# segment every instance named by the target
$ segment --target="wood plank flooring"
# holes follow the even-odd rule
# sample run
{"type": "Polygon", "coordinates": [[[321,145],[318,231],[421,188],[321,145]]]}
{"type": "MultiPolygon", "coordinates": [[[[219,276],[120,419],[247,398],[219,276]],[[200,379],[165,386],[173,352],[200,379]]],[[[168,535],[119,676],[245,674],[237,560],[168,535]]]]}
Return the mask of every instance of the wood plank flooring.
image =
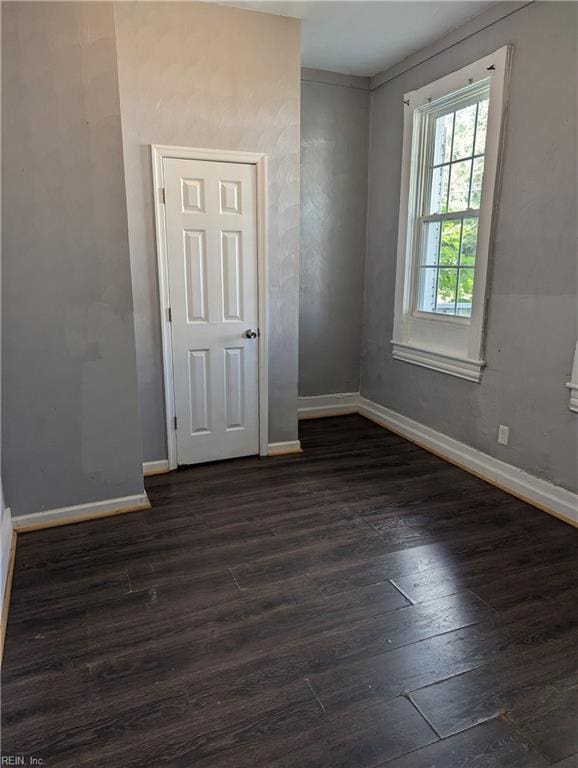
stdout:
{"type": "Polygon", "coordinates": [[[302,455],[266,459],[250,458],[197,467],[146,479],[152,510],[19,536],[2,680],[2,754],[40,758],[48,768],[128,768],[165,766],[185,768],[534,768],[578,766],[578,540],[576,531],[356,415],[301,423],[302,455]]]}

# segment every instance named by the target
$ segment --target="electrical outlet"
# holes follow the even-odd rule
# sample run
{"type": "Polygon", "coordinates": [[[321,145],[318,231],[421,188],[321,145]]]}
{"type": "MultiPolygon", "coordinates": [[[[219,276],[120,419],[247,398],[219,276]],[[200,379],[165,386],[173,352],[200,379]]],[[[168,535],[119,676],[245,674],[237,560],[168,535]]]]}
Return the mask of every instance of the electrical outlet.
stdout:
{"type": "Polygon", "coordinates": [[[498,425],[498,431],[497,442],[502,445],[507,446],[509,442],[509,430],[510,432],[509,426],[503,425],[498,425]]]}

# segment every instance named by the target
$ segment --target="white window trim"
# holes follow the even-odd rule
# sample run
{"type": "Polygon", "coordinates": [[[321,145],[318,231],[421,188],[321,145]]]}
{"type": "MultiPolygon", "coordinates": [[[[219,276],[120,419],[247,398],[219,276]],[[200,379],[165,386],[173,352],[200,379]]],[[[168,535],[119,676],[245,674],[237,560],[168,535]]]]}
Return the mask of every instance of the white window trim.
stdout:
{"type": "Polygon", "coordinates": [[[512,47],[508,45],[460,70],[417,90],[404,95],[404,126],[397,262],[392,353],[395,359],[429,368],[479,383],[484,365],[484,333],[487,298],[488,272],[495,216],[506,108],[507,82],[509,77],[512,47]],[[463,88],[489,78],[490,86],[484,177],[480,206],[474,289],[471,318],[433,314],[414,311],[414,231],[418,213],[416,192],[420,167],[417,146],[421,134],[418,123],[421,113],[416,110],[463,88]]]}

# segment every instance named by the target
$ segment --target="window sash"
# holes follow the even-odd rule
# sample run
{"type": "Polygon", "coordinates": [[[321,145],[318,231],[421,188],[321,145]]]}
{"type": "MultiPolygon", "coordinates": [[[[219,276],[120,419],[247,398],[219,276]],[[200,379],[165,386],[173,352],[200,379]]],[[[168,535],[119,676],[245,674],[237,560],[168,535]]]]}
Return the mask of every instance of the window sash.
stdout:
{"type": "Polygon", "coordinates": [[[422,108],[422,121],[421,128],[423,132],[422,143],[422,162],[420,163],[418,183],[419,187],[417,211],[421,211],[421,216],[428,215],[428,210],[434,173],[436,168],[450,167],[450,174],[448,180],[448,203],[451,189],[451,167],[458,162],[471,161],[470,175],[468,189],[468,202],[470,201],[472,188],[474,161],[485,156],[486,152],[486,146],[483,153],[476,153],[476,141],[478,133],[479,103],[490,97],[490,87],[488,82],[483,82],[476,87],[474,93],[463,94],[457,93],[449,97],[450,103],[441,108],[422,108]],[[452,160],[453,156],[455,133],[455,114],[452,129],[452,138],[449,156],[449,160],[434,165],[435,141],[435,128],[437,119],[447,114],[456,112],[474,104],[477,104],[472,145],[472,153],[457,160],[452,160]]]}
{"type": "MultiPolygon", "coordinates": [[[[479,211],[475,210],[476,216],[469,216],[467,210],[456,215],[437,214],[431,219],[434,223],[449,220],[462,221],[458,251],[458,261],[455,265],[439,263],[439,255],[441,251],[438,243],[438,263],[434,264],[425,264],[421,257],[425,250],[425,229],[421,221],[417,224],[416,239],[418,243],[419,263],[417,259],[413,270],[412,301],[413,315],[417,317],[425,317],[446,322],[454,322],[460,324],[469,323],[473,310],[473,297],[472,299],[470,315],[457,314],[459,286],[459,276],[461,270],[473,271],[475,285],[477,260],[472,264],[461,264],[461,258],[463,231],[463,219],[468,218],[479,218],[479,211]],[[420,308],[420,284],[423,270],[436,271],[436,306],[437,304],[437,290],[440,270],[452,270],[456,270],[456,298],[454,304],[455,313],[449,313],[425,310],[420,308]]],[[[428,216],[425,223],[430,223],[428,216]]]]}
{"type": "MultiPolygon", "coordinates": [[[[456,93],[442,99],[443,105],[421,108],[420,133],[421,156],[418,173],[416,196],[416,211],[421,212],[415,217],[414,228],[414,237],[413,274],[411,294],[412,315],[417,316],[426,316],[433,320],[462,324],[471,322],[471,316],[429,311],[420,308],[420,281],[422,270],[426,268],[436,269],[439,273],[440,268],[453,268],[446,265],[425,265],[424,229],[426,224],[447,221],[462,221],[467,218],[480,218],[480,208],[468,208],[457,211],[448,211],[437,213],[429,213],[434,170],[439,167],[450,166],[448,182],[448,204],[451,191],[451,166],[458,162],[471,161],[467,199],[469,204],[471,198],[474,166],[475,159],[486,156],[486,146],[483,153],[476,153],[476,142],[478,127],[479,103],[490,96],[490,85],[488,81],[480,81],[470,93],[456,93]],[[455,115],[452,129],[452,137],[449,155],[449,160],[434,165],[436,119],[465,108],[473,104],[477,104],[472,142],[472,153],[458,160],[453,160],[455,129],[455,115]]],[[[473,266],[474,274],[474,285],[477,278],[477,259],[473,266]]],[[[455,266],[459,276],[459,264],[455,266]]],[[[471,312],[473,314],[473,298],[471,312]]]]}
{"type": "Polygon", "coordinates": [[[472,207],[461,211],[451,212],[447,212],[436,214],[428,214],[419,217],[418,221],[421,223],[430,223],[441,222],[449,220],[462,220],[466,218],[479,218],[480,212],[479,208],[472,209],[472,207]]]}

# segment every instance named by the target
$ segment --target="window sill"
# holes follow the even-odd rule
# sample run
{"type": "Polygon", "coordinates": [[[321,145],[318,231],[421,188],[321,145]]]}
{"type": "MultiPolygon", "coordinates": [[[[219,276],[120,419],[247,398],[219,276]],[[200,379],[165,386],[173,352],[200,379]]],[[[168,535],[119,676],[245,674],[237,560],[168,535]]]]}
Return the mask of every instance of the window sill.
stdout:
{"type": "Polygon", "coordinates": [[[574,412],[578,412],[578,342],[576,343],[571,380],[565,385],[570,391],[570,396],[569,409],[574,412]]]}
{"type": "Polygon", "coordinates": [[[483,369],[485,365],[485,361],[471,359],[454,356],[436,351],[421,349],[408,344],[392,341],[393,357],[398,360],[427,368],[463,379],[479,383],[481,379],[483,369]]]}
{"type": "Polygon", "coordinates": [[[578,385],[571,382],[567,382],[566,386],[570,391],[570,398],[569,409],[575,412],[578,412],[578,385]]]}

